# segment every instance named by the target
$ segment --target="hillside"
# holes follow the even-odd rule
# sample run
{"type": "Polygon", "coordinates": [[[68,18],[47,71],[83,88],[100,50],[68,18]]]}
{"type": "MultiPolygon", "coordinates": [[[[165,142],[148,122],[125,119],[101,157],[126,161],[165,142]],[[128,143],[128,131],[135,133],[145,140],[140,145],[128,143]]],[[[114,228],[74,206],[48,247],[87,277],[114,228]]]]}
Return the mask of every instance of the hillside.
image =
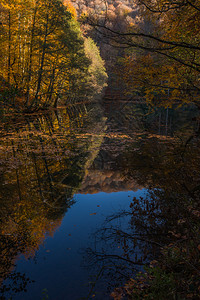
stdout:
{"type": "Polygon", "coordinates": [[[125,20],[130,24],[130,23],[135,24],[136,20],[137,22],[137,16],[136,18],[138,7],[134,0],[120,0],[116,1],[112,0],[105,0],[107,1],[97,0],[92,1],[84,0],[71,0],[71,2],[76,9],[77,11],[78,16],[79,16],[84,13],[95,14],[99,16],[97,17],[101,17],[106,18],[112,21],[119,18],[123,18],[125,20]]]}

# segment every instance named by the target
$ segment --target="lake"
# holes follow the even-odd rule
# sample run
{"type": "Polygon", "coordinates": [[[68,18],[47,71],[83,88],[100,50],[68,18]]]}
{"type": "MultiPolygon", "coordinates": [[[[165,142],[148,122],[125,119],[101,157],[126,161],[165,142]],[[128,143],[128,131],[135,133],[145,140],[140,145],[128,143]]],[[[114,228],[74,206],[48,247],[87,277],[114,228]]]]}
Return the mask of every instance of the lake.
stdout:
{"type": "Polygon", "coordinates": [[[113,110],[112,104],[103,105],[92,103],[86,105],[82,104],[38,114],[20,116],[7,114],[2,118],[0,142],[0,223],[0,247],[1,299],[50,299],[54,300],[73,299],[111,299],[111,294],[117,287],[121,287],[138,272],[144,270],[144,265],[159,257],[161,248],[178,240],[183,249],[189,238],[195,250],[200,242],[197,237],[199,220],[198,212],[200,177],[200,165],[199,124],[198,113],[193,106],[176,109],[159,109],[152,111],[144,104],[119,103],[113,110]]]}

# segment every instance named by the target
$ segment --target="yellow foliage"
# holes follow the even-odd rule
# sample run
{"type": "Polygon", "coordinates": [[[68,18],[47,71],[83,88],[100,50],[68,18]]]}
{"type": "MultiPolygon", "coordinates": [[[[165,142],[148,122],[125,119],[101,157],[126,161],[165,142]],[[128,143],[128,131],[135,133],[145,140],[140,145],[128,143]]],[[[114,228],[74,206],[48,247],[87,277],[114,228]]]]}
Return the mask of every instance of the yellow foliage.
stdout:
{"type": "Polygon", "coordinates": [[[187,77],[186,75],[184,66],[179,66],[178,63],[160,59],[150,54],[146,55],[141,55],[136,56],[127,56],[122,60],[123,72],[120,72],[119,76],[123,81],[126,87],[126,92],[128,95],[132,95],[136,93],[140,93],[145,99],[149,103],[156,105],[163,105],[166,107],[178,102],[186,103],[191,99],[188,93],[187,84],[188,76],[194,80],[195,72],[191,72],[187,77]]]}
{"type": "Polygon", "coordinates": [[[68,10],[71,14],[73,18],[77,19],[77,13],[75,8],[71,2],[70,0],[64,0],[63,3],[66,8],[67,8],[67,12],[68,10]]]}
{"type": "Polygon", "coordinates": [[[194,0],[192,3],[179,1],[175,3],[164,0],[144,0],[140,5],[140,15],[143,19],[144,24],[148,26],[148,30],[144,29],[144,33],[140,35],[141,30],[140,23],[136,29],[129,26],[130,36],[127,37],[127,45],[133,45],[132,49],[129,48],[127,57],[122,62],[124,72],[120,72],[119,78],[123,78],[124,83],[126,87],[127,94],[139,93],[145,98],[147,102],[158,105],[160,104],[164,106],[179,102],[185,103],[190,102],[198,103],[200,84],[199,80],[200,64],[200,52],[199,48],[200,32],[200,27],[199,0],[194,0]],[[137,44],[141,50],[136,49],[137,44]]]}

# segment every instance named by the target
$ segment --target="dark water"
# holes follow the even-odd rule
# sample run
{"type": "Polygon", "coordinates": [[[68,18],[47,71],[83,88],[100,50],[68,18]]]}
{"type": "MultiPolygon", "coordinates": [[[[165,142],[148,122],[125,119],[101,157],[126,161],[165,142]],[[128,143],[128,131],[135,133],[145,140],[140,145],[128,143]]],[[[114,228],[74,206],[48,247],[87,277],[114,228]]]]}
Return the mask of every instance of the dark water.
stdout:
{"type": "Polygon", "coordinates": [[[95,105],[81,105],[29,117],[5,116],[1,124],[0,155],[0,220],[1,224],[0,241],[1,252],[0,256],[1,290],[2,299],[110,299],[110,295],[114,288],[123,284],[138,271],[143,270],[143,265],[159,255],[158,245],[166,245],[170,239],[169,233],[183,217],[185,212],[182,203],[192,202],[198,213],[200,177],[199,123],[196,110],[192,107],[175,110],[160,110],[153,112],[143,105],[122,104],[117,107],[102,107],[95,105]]]}

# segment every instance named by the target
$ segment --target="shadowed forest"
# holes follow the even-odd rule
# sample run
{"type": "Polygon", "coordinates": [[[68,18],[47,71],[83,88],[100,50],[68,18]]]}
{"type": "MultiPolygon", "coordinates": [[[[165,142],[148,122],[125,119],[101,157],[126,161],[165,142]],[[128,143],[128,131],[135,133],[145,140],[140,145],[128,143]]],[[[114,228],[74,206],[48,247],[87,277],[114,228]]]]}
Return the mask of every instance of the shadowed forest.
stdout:
{"type": "Polygon", "coordinates": [[[200,115],[200,0],[179,0],[175,1],[157,0],[70,0],[0,0],[0,253],[0,299],[25,300],[46,299],[55,300],[98,299],[131,300],[135,299],[164,300],[200,299],[200,115]]]}

